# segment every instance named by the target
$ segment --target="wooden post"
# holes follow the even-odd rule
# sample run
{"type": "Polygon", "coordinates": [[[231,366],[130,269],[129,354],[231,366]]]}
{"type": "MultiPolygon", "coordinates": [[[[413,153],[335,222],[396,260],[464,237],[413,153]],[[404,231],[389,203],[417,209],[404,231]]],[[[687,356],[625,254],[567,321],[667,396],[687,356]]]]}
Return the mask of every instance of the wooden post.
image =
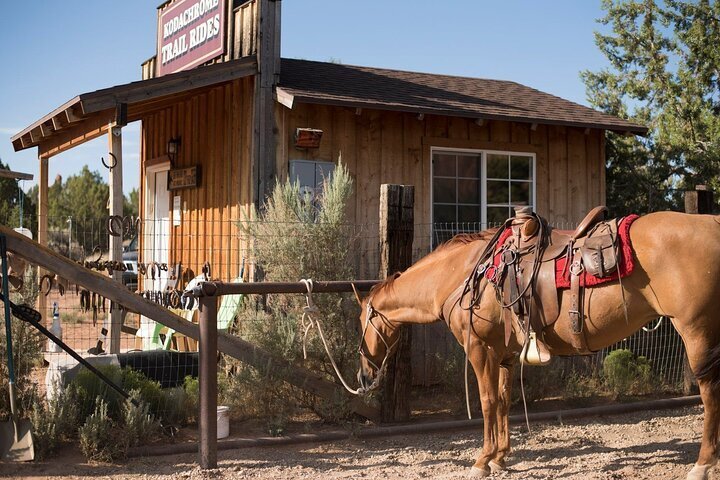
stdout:
{"type": "MultiPolygon", "coordinates": [[[[685,212],[691,214],[711,214],[713,210],[713,192],[703,185],[698,185],[694,191],[685,191],[685,212]]],[[[695,376],[690,366],[687,355],[685,352],[683,363],[683,393],[686,395],[693,395],[699,393],[699,390],[695,376]]]]}
{"type": "MultiPolygon", "coordinates": [[[[110,126],[108,134],[109,157],[106,162],[111,166],[109,173],[110,200],[109,205],[109,215],[123,215],[123,206],[124,202],[122,172],[122,126],[110,126]]],[[[115,354],[120,353],[121,328],[123,320],[120,309],[114,309],[109,313],[108,344],[107,352],[115,354]]],[[[109,260],[122,262],[122,236],[115,236],[109,235],[109,260]]],[[[122,278],[122,272],[114,271],[112,275],[113,279],[121,284],[122,278]]]]}
{"type": "MultiPolygon", "coordinates": [[[[409,267],[412,262],[412,249],[414,229],[414,186],[382,184],[380,194],[380,279],[409,267]]],[[[400,335],[395,355],[388,360],[386,374],[382,385],[381,418],[383,422],[408,421],[410,414],[409,398],[412,379],[411,358],[411,327],[405,326],[400,328],[400,335]]]]}
{"type": "Polygon", "coordinates": [[[200,435],[199,462],[202,469],[217,468],[217,346],[218,342],[217,333],[217,297],[206,295],[199,298],[199,364],[200,426],[200,435]]]}
{"type": "MultiPolygon", "coordinates": [[[[40,245],[44,246],[48,246],[48,218],[49,202],[48,198],[49,188],[48,170],[49,164],[49,158],[44,158],[40,157],[39,162],[38,199],[38,225],[37,240],[40,245]]],[[[37,298],[37,303],[38,311],[42,313],[43,318],[47,318],[47,296],[40,294],[37,298]]],[[[38,266],[38,279],[40,279],[44,273],[43,269],[38,266]]]]}
{"type": "Polygon", "coordinates": [[[274,86],[278,81],[280,70],[280,37],[279,33],[281,4],[280,0],[258,0],[257,60],[258,64],[258,73],[255,77],[254,94],[253,162],[254,196],[254,202],[257,208],[261,208],[266,197],[272,191],[274,179],[277,175],[276,166],[276,132],[274,86]]]}

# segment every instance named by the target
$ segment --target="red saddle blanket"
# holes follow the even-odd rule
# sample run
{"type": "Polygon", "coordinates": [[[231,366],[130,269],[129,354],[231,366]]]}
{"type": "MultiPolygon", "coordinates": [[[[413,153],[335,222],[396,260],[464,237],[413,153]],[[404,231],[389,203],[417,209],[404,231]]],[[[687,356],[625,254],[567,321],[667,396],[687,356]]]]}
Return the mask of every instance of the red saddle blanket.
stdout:
{"type": "MultiPolygon", "coordinates": [[[[620,255],[618,269],[615,273],[607,277],[601,278],[592,275],[586,272],[582,273],[580,277],[580,285],[583,287],[591,287],[617,280],[619,275],[620,278],[625,278],[633,272],[635,264],[632,246],[629,233],[632,223],[640,216],[633,214],[626,217],[622,218],[618,226],[618,238],[620,255]]],[[[570,288],[570,271],[566,267],[567,257],[562,257],[555,260],[556,284],[557,289],[566,289],[570,288]]]]}
{"type": "MultiPolygon", "coordinates": [[[[617,280],[619,274],[621,278],[625,278],[633,272],[635,264],[631,241],[629,235],[629,231],[632,224],[639,216],[635,214],[622,218],[618,226],[618,235],[619,249],[621,253],[620,264],[616,273],[604,278],[599,278],[585,272],[580,276],[580,285],[583,287],[591,287],[617,280]]],[[[556,288],[561,289],[566,289],[570,288],[570,275],[569,271],[566,267],[567,258],[563,256],[555,260],[555,272],[556,288]]],[[[494,268],[488,269],[485,274],[489,280],[495,282],[495,273],[500,264],[500,248],[508,237],[512,234],[512,230],[508,228],[500,237],[497,243],[498,249],[494,255],[493,264],[494,268]]]]}

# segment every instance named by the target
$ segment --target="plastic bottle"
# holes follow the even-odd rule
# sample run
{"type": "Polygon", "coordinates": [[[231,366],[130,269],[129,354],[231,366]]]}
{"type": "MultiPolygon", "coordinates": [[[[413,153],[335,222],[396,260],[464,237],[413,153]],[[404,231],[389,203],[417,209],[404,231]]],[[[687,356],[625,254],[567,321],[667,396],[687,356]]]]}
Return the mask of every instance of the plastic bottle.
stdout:
{"type": "MultiPolygon", "coordinates": [[[[49,329],[51,333],[55,335],[58,339],[62,340],[62,327],[57,302],[53,302],[53,320],[51,328],[49,329]]],[[[59,353],[63,350],[51,340],[48,340],[48,351],[54,353],[59,353]]]]}

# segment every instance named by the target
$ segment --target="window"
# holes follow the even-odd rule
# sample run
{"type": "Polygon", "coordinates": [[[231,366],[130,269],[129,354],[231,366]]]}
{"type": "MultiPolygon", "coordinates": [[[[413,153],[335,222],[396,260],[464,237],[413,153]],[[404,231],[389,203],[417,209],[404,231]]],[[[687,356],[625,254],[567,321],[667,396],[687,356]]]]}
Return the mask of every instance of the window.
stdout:
{"type": "Polygon", "coordinates": [[[507,152],[475,151],[432,150],[432,204],[433,240],[436,245],[461,232],[473,232],[497,225],[512,215],[515,206],[534,206],[534,175],[535,159],[533,154],[507,152]]]}
{"type": "Polygon", "coordinates": [[[290,179],[293,183],[299,180],[301,194],[305,197],[315,198],[317,194],[321,192],[324,179],[331,176],[335,168],[335,164],[330,162],[302,160],[292,160],[289,162],[290,172],[290,179]]]}

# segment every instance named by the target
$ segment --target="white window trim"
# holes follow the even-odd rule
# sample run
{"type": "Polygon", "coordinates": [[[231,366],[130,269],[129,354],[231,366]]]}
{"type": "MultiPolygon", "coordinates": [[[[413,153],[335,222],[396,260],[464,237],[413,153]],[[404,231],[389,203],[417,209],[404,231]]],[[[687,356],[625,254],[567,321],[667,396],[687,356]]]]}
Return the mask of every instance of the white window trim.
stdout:
{"type": "MultiPolygon", "coordinates": [[[[537,206],[537,158],[535,152],[485,149],[474,149],[447,147],[431,147],[430,152],[430,222],[432,227],[435,224],[434,219],[434,166],[433,159],[435,154],[444,152],[453,153],[461,153],[481,156],[481,182],[483,182],[481,200],[481,225],[484,229],[487,228],[487,210],[488,206],[487,197],[487,155],[490,154],[527,156],[531,157],[531,167],[532,181],[528,182],[532,187],[532,201],[533,211],[537,206]]],[[[430,242],[433,243],[434,228],[430,228],[430,242]]]]}

